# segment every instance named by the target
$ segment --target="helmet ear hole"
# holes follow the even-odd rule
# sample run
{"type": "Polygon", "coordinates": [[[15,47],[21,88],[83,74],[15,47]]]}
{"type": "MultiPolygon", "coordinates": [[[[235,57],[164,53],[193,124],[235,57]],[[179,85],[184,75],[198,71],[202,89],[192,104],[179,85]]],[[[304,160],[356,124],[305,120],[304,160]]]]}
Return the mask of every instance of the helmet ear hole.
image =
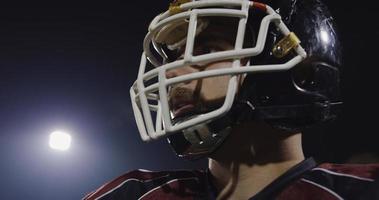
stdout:
{"type": "Polygon", "coordinates": [[[339,73],[338,68],[328,64],[324,62],[303,62],[303,63],[295,67],[292,72],[292,75],[294,83],[301,88],[308,91],[317,91],[321,93],[328,93],[334,91],[338,87],[339,81],[339,73]]]}
{"type": "Polygon", "coordinates": [[[312,85],[314,85],[314,79],[315,71],[311,63],[307,62],[302,62],[304,63],[300,64],[293,69],[292,72],[292,77],[295,84],[301,88],[309,90],[312,90],[312,85]]]}

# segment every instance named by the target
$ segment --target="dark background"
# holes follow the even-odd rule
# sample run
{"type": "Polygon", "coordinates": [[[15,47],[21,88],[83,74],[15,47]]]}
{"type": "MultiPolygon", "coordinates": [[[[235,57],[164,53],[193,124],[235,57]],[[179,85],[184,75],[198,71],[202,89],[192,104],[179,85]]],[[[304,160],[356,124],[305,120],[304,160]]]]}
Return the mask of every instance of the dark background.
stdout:
{"type": "MultiPolygon", "coordinates": [[[[142,41],[150,21],[158,12],[167,9],[167,1],[105,1],[101,4],[87,3],[38,3],[34,1],[27,3],[15,3],[11,5],[2,5],[0,11],[0,174],[0,199],[53,199],[58,200],[79,199],[88,192],[127,171],[137,168],[154,170],[192,168],[200,168],[206,166],[206,161],[202,160],[194,163],[176,158],[164,140],[147,144],[142,142],[137,132],[132,111],[130,106],[129,87],[136,78],[142,47],[142,41]],[[70,132],[73,138],[72,148],[67,152],[58,152],[48,149],[48,137],[50,132],[57,129],[62,129],[70,132]]],[[[339,119],[334,123],[308,132],[304,139],[304,146],[307,155],[314,155],[319,161],[344,162],[354,153],[365,152],[378,152],[376,124],[377,97],[374,96],[377,91],[376,60],[379,43],[379,27],[375,21],[377,8],[366,4],[362,4],[333,1],[327,3],[335,17],[344,47],[344,68],[342,79],[345,105],[339,119]]]]}

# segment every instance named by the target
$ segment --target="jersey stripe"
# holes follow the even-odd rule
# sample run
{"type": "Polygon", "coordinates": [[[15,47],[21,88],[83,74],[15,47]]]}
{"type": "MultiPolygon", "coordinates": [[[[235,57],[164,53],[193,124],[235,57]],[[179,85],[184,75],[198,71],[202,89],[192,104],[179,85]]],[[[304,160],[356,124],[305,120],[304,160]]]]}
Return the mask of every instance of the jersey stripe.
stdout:
{"type": "Polygon", "coordinates": [[[312,181],[302,178],[301,177],[301,181],[303,181],[307,183],[311,184],[322,189],[326,191],[337,198],[337,199],[342,200],[343,200],[343,198],[333,191],[329,189],[328,188],[318,184],[312,181]]]}
{"type": "Polygon", "coordinates": [[[103,197],[117,189],[121,187],[128,182],[133,181],[142,182],[140,183],[145,183],[156,180],[157,179],[165,177],[168,177],[168,175],[163,176],[152,179],[146,180],[141,180],[133,178],[129,179],[128,179],[112,188],[110,188],[108,192],[106,192],[100,196],[94,199],[97,200],[103,197]]]}
{"type": "Polygon", "coordinates": [[[200,180],[196,177],[191,177],[187,178],[183,178],[171,180],[159,186],[158,186],[147,192],[138,199],[139,200],[143,200],[144,196],[145,197],[156,190],[161,188],[165,185],[171,184],[171,183],[183,180],[193,180],[193,179],[198,181],[200,180]]]}
{"type": "MultiPolygon", "coordinates": [[[[190,171],[187,171],[155,172],[144,170],[134,170],[115,179],[115,180],[105,184],[95,191],[85,196],[82,200],[98,200],[105,197],[109,194],[113,194],[116,190],[122,187],[128,188],[135,183],[138,185],[144,186],[146,190],[140,190],[139,195],[144,195],[152,190],[151,187],[156,189],[160,187],[156,184],[163,185],[168,183],[166,182],[173,182],[174,178],[178,180],[193,179],[198,179],[195,173],[187,173],[190,171]]],[[[138,195],[136,192],[135,194],[137,197],[138,195]]]]}
{"type": "Polygon", "coordinates": [[[354,175],[342,173],[340,173],[328,170],[329,169],[319,168],[315,168],[311,170],[314,171],[319,170],[333,175],[342,176],[353,178],[366,181],[372,181],[370,182],[374,181],[374,179],[361,177],[354,175]]]}

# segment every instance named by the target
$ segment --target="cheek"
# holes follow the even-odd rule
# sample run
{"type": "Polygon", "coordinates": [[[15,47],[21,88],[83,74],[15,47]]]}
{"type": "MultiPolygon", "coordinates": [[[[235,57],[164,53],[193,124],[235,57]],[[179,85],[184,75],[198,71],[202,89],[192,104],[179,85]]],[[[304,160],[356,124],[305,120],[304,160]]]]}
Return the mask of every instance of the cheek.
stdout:
{"type": "MultiPolygon", "coordinates": [[[[206,103],[218,102],[223,101],[226,95],[228,86],[229,85],[229,81],[231,77],[230,75],[227,75],[223,76],[219,76],[208,78],[203,79],[201,82],[201,94],[202,100],[206,103]]],[[[226,62],[221,62],[213,64],[212,64],[205,69],[207,70],[212,70],[216,69],[229,68],[232,66],[232,62],[224,61],[226,62]]],[[[241,86],[243,81],[244,77],[245,76],[241,75],[237,77],[239,86],[241,86]]]]}
{"type": "Polygon", "coordinates": [[[220,77],[215,77],[204,79],[203,78],[202,85],[202,89],[201,87],[202,95],[203,99],[207,102],[223,100],[226,95],[229,82],[230,78],[230,76],[218,76],[220,77]]]}
{"type": "MultiPolygon", "coordinates": [[[[224,99],[226,95],[229,82],[231,76],[227,75],[225,76],[219,76],[208,78],[203,79],[201,84],[201,91],[202,97],[205,102],[212,102],[224,100],[224,99]]],[[[230,68],[232,64],[231,62],[220,62],[218,63],[212,64],[206,68],[206,70],[210,70],[226,68],[230,68]]]]}

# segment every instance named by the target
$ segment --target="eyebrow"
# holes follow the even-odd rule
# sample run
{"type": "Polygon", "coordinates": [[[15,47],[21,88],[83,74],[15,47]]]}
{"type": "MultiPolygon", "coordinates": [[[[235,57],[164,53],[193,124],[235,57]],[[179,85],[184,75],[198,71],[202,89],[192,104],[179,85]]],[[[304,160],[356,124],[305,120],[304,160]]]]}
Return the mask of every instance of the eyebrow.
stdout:
{"type": "Polygon", "coordinates": [[[221,41],[226,43],[224,44],[228,44],[234,47],[234,39],[231,38],[224,35],[211,33],[208,33],[204,35],[198,35],[195,39],[195,45],[199,45],[216,41],[221,41]]]}

